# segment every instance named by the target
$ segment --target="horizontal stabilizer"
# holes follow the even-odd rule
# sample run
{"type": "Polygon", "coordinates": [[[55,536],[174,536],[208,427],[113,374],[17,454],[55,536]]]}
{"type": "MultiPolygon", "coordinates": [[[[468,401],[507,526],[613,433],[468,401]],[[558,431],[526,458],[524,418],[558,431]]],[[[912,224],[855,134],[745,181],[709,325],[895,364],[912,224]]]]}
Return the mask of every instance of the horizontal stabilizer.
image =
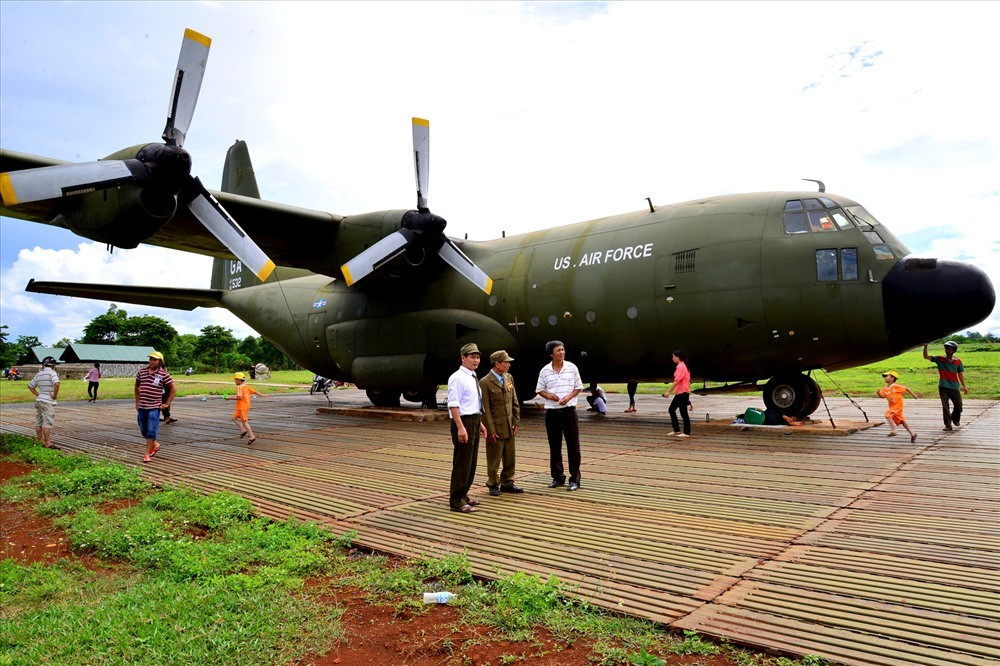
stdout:
{"type": "Polygon", "coordinates": [[[42,281],[38,282],[32,279],[24,289],[29,292],[78,297],[176,309],[189,311],[199,307],[221,307],[220,299],[224,293],[222,290],[133,286],[42,281]]]}

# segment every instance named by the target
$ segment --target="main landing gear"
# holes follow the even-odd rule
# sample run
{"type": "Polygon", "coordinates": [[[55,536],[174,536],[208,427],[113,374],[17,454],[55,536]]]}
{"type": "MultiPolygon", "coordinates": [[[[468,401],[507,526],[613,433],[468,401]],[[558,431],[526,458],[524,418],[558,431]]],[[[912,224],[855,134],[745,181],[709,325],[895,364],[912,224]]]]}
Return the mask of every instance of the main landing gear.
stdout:
{"type": "Polygon", "coordinates": [[[763,392],[764,401],[767,408],[776,410],[782,414],[795,418],[801,418],[810,415],[819,407],[822,397],[822,391],[811,377],[796,373],[790,373],[773,377],[765,386],[763,392]]]}

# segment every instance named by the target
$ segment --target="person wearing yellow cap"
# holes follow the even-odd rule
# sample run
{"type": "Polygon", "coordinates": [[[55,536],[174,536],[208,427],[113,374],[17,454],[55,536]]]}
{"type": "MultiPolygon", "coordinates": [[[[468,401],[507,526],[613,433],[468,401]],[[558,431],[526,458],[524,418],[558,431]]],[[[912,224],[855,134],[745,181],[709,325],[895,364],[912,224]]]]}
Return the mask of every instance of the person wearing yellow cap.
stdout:
{"type": "Polygon", "coordinates": [[[149,354],[149,364],[139,370],[135,378],[134,393],[139,429],[146,441],[147,449],[142,462],[150,462],[160,448],[157,438],[161,409],[168,409],[176,394],[176,388],[170,375],[164,367],[164,358],[161,352],[154,351],[149,354]]]}
{"type": "MultiPolygon", "coordinates": [[[[256,439],[250,426],[248,414],[252,395],[267,396],[245,384],[245,375],[241,372],[234,373],[234,382],[236,385],[236,393],[234,397],[236,401],[236,407],[233,416],[233,421],[240,427],[240,439],[248,435],[247,445],[253,444],[256,439]]],[[[228,394],[224,396],[225,401],[229,399],[228,394]]]]}
{"type": "Polygon", "coordinates": [[[877,391],[877,396],[886,398],[888,402],[888,409],[885,416],[890,426],[890,433],[886,436],[891,437],[897,436],[896,426],[901,424],[910,435],[911,443],[916,441],[917,436],[905,420],[903,413],[903,402],[904,394],[909,393],[914,399],[919,397],[906,387],[896,383],[900,374],[894,371],[882,373],[885,385],[877,391]]]}

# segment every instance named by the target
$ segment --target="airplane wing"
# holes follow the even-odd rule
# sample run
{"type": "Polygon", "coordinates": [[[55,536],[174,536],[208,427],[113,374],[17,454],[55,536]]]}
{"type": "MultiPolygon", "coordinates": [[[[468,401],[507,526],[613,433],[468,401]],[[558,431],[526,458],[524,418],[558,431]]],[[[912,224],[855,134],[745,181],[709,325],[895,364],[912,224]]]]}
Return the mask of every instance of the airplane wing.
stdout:
{"type": "MultiPolygon", "coordinates": [[[[245,231],[276,264],[322,272],[339,223],[343,218],[335,214],[265,201],[243,196],[209,190],[245,231]]],[[[218,240],[184,206],[179,206],[176,215],[143,243],[227,259],[236,257],[218,240]]],[[[13,208],[0,207],[0,215],[68,228],[59,210],[66,205],[65,199],[52,199],[13,208]]],[[[64,161],[0,149],[0,173],[69,164],[64,161]]]]}
{"type": "Polygon", "coordinates": [[[25,290],[29,292],[77,297],[186,310],[190,311],[197,307],[221,307],[220,300],[225,291],[212,289],[177,288],[113,285],[109,284],[92,284],[45,281],[39,282],[31,279],[25,290]]]}

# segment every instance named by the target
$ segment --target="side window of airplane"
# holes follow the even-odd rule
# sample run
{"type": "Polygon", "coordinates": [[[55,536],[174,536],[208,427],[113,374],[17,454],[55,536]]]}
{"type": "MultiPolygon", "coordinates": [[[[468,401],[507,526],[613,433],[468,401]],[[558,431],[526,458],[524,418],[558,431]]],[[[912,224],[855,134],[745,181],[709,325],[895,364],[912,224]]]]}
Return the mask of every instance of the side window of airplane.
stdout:
{"type": "Polygon", "coordinates": [[[858,280],[858,252],[857,248],[842,248],[840,251],[841,267],[841,279],[847,281],[854,281],[858,280]]]}
{"type": "Polygon", "coordinates": [[[838,262],[836,249],[822,249],[816,251],[817,280],[821,282],[826,282],[837,281],[838,277],[838,262]]]}
{"type": "MultiPolygon", "coordinates": [[[[838,280],[838,249],[826,249],[816,250],[817,280],[821,282],[833,282],[838,280]]],[[[858,277],[858,248],[841,248],[839,252],[839,279],[846,281],[856,281],[858,277]]]]}

